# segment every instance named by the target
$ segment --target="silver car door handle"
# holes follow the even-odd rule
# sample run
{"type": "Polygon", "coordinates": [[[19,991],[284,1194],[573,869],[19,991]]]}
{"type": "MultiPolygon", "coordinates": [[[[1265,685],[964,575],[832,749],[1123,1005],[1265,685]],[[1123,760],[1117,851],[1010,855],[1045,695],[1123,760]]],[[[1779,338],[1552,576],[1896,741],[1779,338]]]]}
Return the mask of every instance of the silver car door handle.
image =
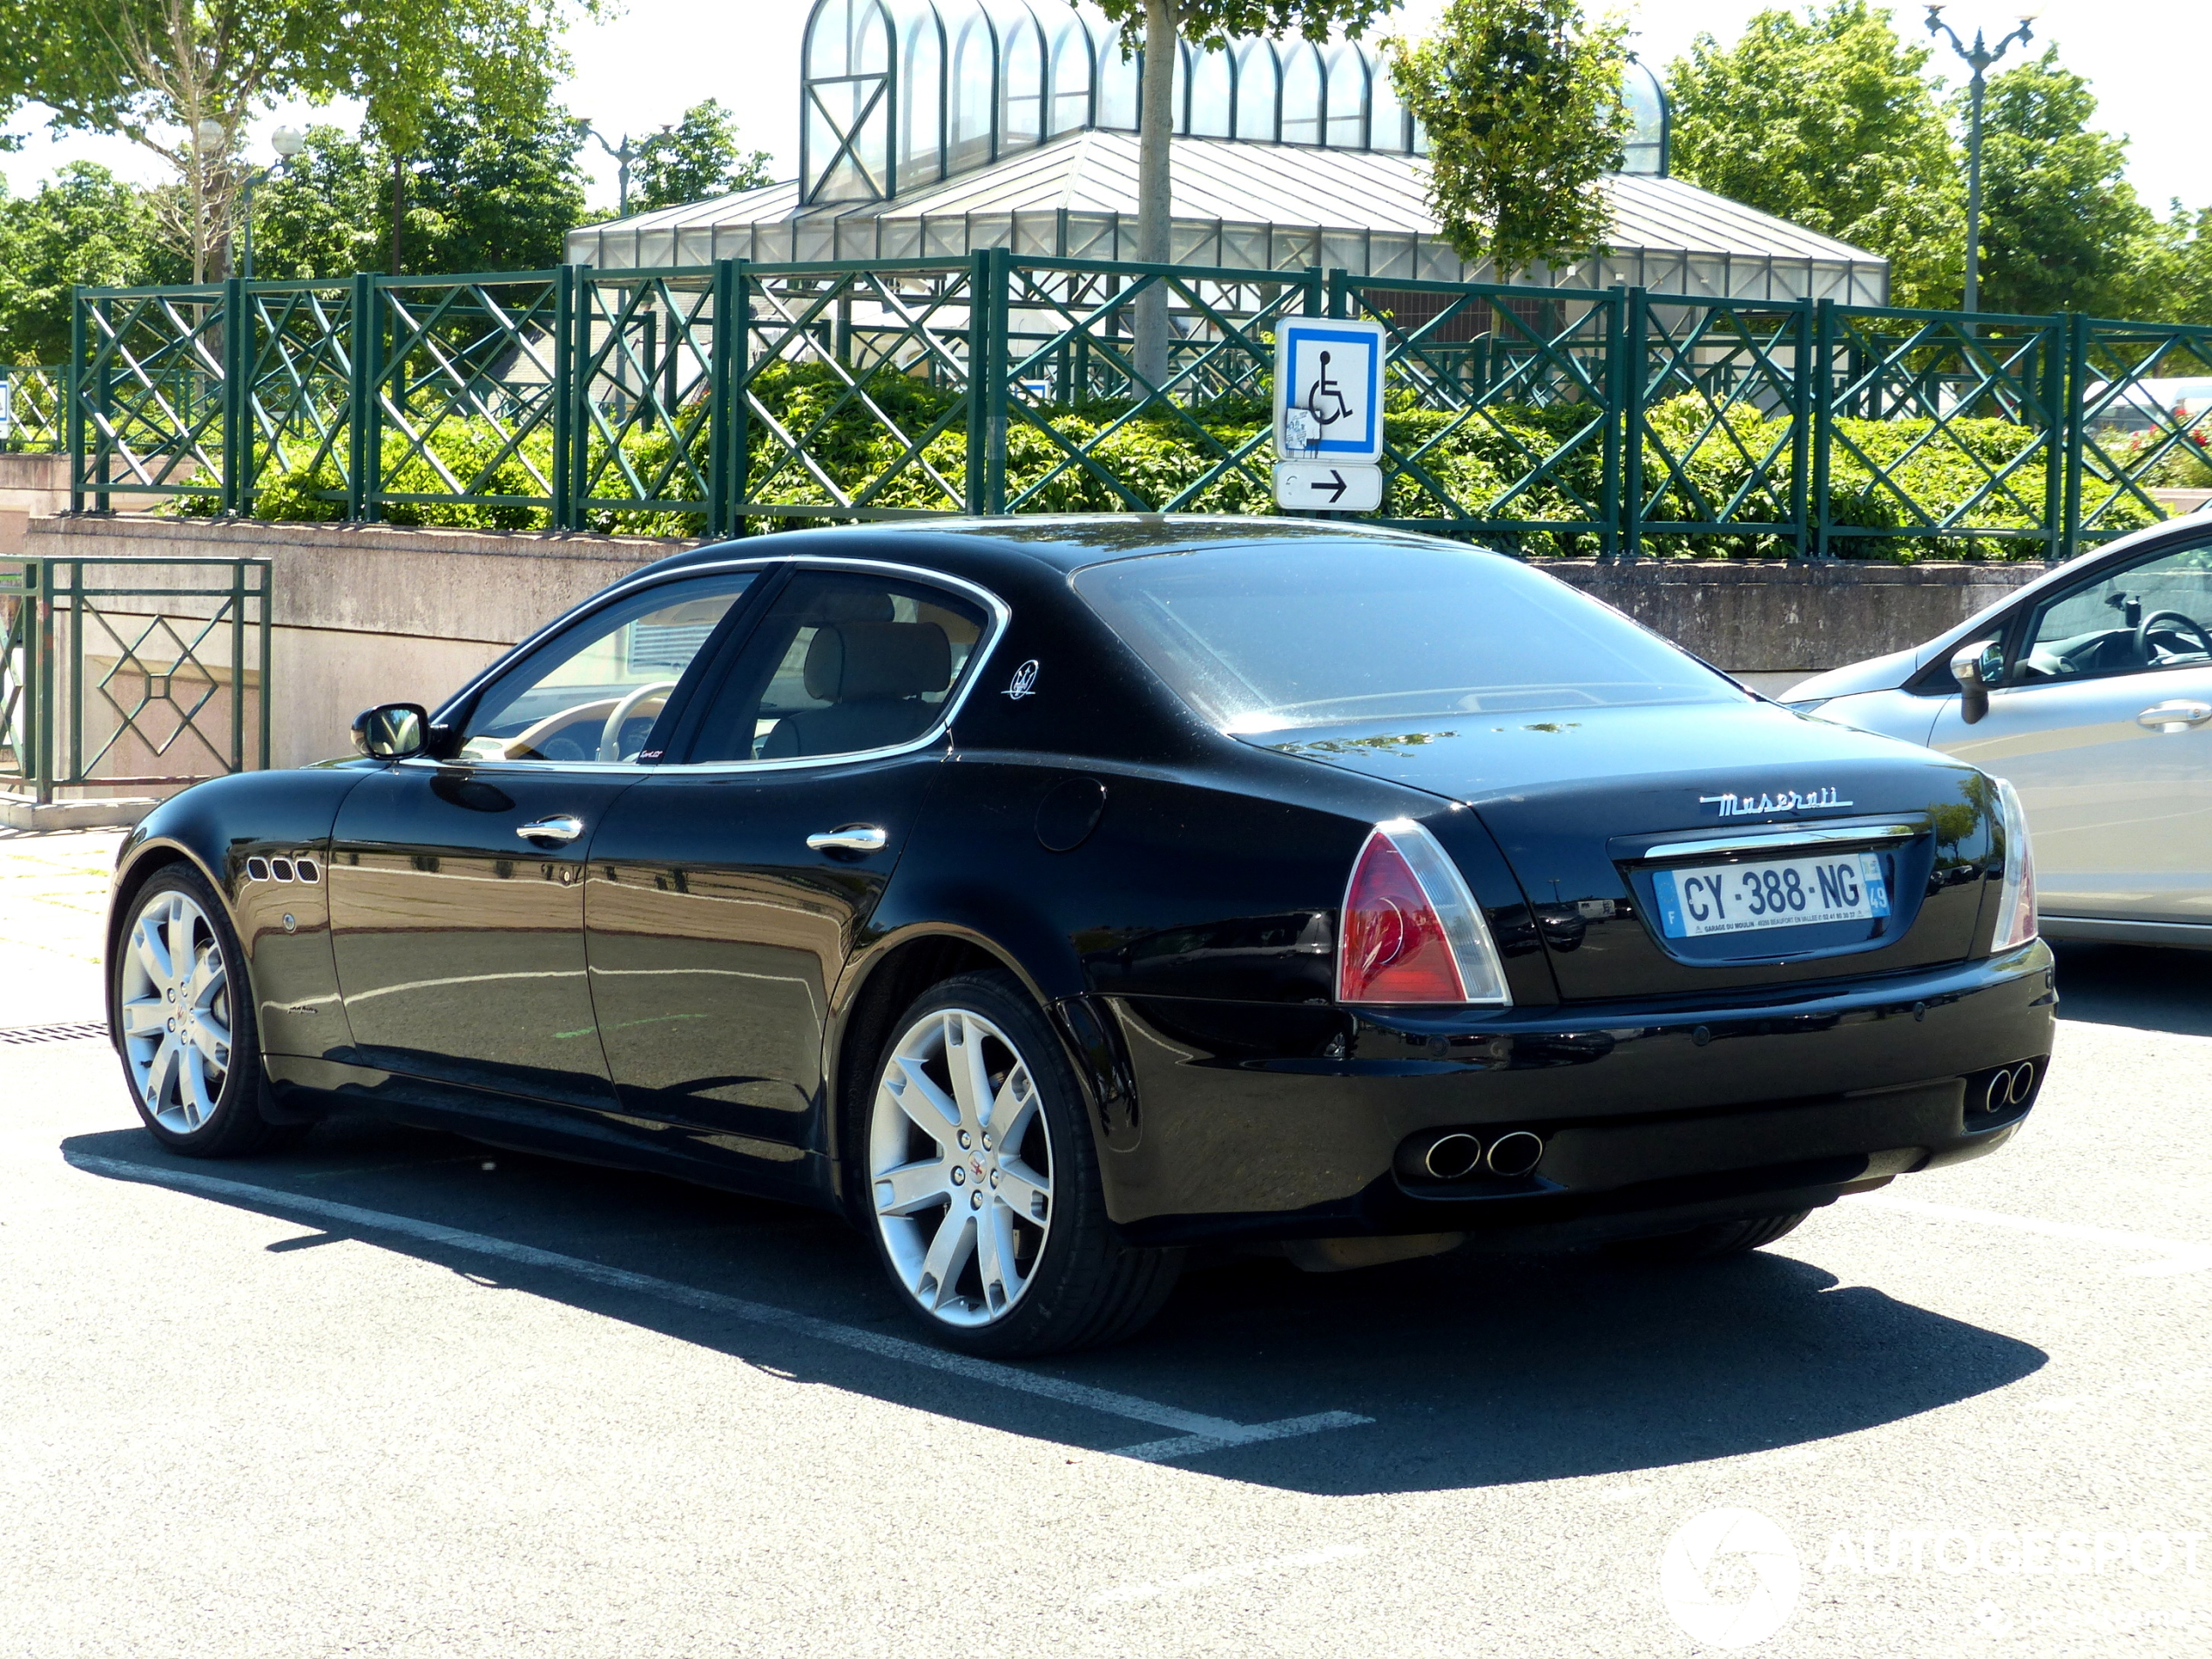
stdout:
{"type": "Polygon", "coordinates": [[[805,840],[808,848],[814,851],[839,851],[867,853],[881,851],[887,844],[887,833],[882,828],[866,826],[849,826],[831,832],[810,833],[805,840]]]}
{"type": "Polygon", "coordinates": [[[2143,711],[2135,718],[2140,725],[2167,733],[2186,731],[2212,719],[2212,705],[2193,701],[2178,701],[2161,705],[2143,711]]]}
{"type": "Polygon", "coordinates": [[[529,841],[550,841],[563,844],[572,841],[583,833],[583,821],[571,814],[556,814],[518,826],[515,832],[518,838],[529,841]]]}

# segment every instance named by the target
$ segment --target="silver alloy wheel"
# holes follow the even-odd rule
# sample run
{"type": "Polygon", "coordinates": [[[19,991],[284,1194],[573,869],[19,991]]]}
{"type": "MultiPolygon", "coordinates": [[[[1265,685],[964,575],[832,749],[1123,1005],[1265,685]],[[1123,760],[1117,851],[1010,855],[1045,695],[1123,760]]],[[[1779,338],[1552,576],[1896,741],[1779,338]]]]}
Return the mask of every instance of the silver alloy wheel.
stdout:
{"type": "Polygon", "coordinates": [[[126,1062],[140,1104],[161,1128],[181,1136],[202,1128],[216,1109],[231,1063],[232,1003],[229,974],[214,927],[201,908],[184,893],[167,889],[149,901],[134,920],[122,967],[119,998],[126,1062]]]}
{"type": "Polygon", "coordinates": [[[925,1311],[949,1325],[978,1326],[995,1321],[1018,1303],[1032,1282],[1049,1233],[1054,1161],[1050,1134],[1030,1070],[1010,1039],[994,1022],[974,1012],[954,1008],[933,1011],[912,1025],[894,1044],[873,1101],[868,1154],[872,1200],[887,1255],[900,1280],[925,1311]]]}

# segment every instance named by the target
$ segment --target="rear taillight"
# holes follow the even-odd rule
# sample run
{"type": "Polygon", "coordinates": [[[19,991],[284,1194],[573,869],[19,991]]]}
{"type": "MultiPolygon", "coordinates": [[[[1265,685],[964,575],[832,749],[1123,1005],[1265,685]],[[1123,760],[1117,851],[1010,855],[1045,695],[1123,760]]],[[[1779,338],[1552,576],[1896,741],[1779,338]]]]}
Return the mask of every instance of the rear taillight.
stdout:
{"type": "Polygon", "coordinates": [[[2005,850],[2004,876],[1999,896],[1997,925],[1992,945],[1993,951],[2004,951],[2035,939],[2039,929],[2032,844],[2022,804],[2009,781],[1995,779],[2005,850]]]}
{"type": "Polygon", "coordinates": [[[1338,956],[1338,999],[1345,1003],[1509,1005],[1510,998],[1493,940],[1460,873],[1426,830],[1410,819],[1394,819],[1374,826],[1355,862],[1343,907],[1338,956]]]}

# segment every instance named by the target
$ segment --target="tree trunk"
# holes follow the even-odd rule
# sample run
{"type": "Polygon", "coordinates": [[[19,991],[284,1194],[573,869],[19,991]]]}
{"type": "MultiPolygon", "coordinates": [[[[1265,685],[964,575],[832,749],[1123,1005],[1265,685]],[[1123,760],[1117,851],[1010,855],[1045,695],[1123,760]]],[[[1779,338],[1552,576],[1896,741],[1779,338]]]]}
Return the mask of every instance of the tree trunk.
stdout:
{"type": "Polygon", "coordinates": [[[403,274],[403,226],[406,201],[405,180],[406,177],[403,159],[395,154],[392,160],[391,275],[396,278],[403,274]]]}
{"type": "MultiPolygon", "coordinates": [[[[1146,0],[1144,53],[1141,88],[1137,233],[1139,261],[1165,265],[1171,254],[1170,141],[1174,127],[1174,71],[1178,51],[1179,9],[1176,0],[1146,0]]],[[[1166,381],[1169,361],[1169,323],[1166,289],[1157,283],[1139,293],[1134,308],[1136,372],[1143,384],[1131,389],[1139,399],[1148,398],[1166,381]]]]}

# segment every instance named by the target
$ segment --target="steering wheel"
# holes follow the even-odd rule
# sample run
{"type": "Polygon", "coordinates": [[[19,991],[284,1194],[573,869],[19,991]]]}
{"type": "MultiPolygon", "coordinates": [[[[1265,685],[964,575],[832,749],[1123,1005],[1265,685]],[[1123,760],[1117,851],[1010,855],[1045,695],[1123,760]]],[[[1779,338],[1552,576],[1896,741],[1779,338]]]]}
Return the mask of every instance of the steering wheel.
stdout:
{"type": "Polygon", "coordinates": [[[638,705],[655,693],[664,693],[675,688],[678,681],[648,683],[637,687],[619,700],[610,713],[603,727],[597,758],[601,762],[618,762],[624,759],[620,752],[620,737],[624,725],[638,705]]]}
{"type": "Polygon", "coordinates": [[[2184,613],[2168,610],[2156,611],[2144,617],[2134,631],[2134,648],[2137,661],[2148,664],[2153,661],[2150,637],[2157,624],[2178,624],[2179,630],[2194,636],[2201,650],[2209,657],[2212,657],[2212,637],[2200,623],[2184,613]]]}

